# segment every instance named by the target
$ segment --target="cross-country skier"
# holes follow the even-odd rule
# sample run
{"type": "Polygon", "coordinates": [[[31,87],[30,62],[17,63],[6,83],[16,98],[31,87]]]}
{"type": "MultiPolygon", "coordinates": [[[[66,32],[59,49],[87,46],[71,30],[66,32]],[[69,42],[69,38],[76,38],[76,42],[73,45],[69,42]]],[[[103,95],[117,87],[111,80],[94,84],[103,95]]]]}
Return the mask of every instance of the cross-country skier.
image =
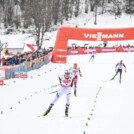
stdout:
{"type": "Polygon", "coordinates": [[[77,63],[74,63],[74,66],[69,69],[71,73],[74,77],[74,85],[73,83],[74,87],[74,95],[77,96],[77,84],[78,78],[78,74],[79,74],[81,78],[82,76],[81,72],[80,67],[78,67],[77,63]]]}
{"type": "Polygon", "coordinates": [[[95,52],[96,51],[92,50],[91,55],[89,61],[89,62],[92,61],[93,63],[95,56],[95,52]]]}
{"type": "Polygon", "coordinates": [[[119,83],[121,83],[122,71],[124,66],[125,71],[126,73],[126,67],[124,63],[123,64],[123,60],[119,60],[121,61],[117,63],[115,67],[115,70],[116,72],[114,76],[111,80],[113,80],[119,72],[120,76],[119,79],[119,83]]]}
{"type": "Polygon", "coordinates": [[[43,116],[46,116],[50,111],[55,103],[56,101],[57,103],[57,101],[61,96],[61,95],[65,94],[66,96],[66,103],[65,112],[65,116],[68,116],[68,112],[70,104],[71,90],[73,88],[71,88],[73,85],[74,77],[71,76],[69,70],[65,70],[65,71],[64,75],[62,75],[58,77],[60,82],[61,87],[60,88],[57,93],[54,99],[49,106],[49,107],[45,113],[44,112],[43,116]]]}

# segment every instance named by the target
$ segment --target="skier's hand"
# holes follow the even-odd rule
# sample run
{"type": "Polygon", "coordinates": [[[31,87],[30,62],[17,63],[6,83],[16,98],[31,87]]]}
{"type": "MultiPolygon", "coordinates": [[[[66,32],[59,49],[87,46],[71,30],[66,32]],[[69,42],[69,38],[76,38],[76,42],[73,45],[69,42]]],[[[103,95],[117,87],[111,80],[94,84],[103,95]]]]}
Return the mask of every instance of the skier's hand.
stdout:
{"type": "Polygon", "coordinates": [[[80,77],[82,77],[82,74],[80,72],[80,77]]]}
{"type": "Polygon", "coordinates": [[[126,74],[126,69],[125,72],[126,74]]]}

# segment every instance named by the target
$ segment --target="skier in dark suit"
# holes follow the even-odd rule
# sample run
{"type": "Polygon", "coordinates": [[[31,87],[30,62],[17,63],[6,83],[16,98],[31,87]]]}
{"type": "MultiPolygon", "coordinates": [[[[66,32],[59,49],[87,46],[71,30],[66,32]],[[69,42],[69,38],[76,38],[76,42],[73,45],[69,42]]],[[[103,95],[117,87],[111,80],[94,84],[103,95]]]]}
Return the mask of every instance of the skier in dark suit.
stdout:
{"type": "Polygon", "coordinates": [[[114,76],[111,80],[113,80],[119,72],[120,76],[119,79],[119,83],[121,83],[122,71],[124,67],[126,73],[126,67],[124,63],[123,64],[123,60],[119,60],[121,61],[117,63],[115,67],[115,70],[116,72],[114,76]]]}

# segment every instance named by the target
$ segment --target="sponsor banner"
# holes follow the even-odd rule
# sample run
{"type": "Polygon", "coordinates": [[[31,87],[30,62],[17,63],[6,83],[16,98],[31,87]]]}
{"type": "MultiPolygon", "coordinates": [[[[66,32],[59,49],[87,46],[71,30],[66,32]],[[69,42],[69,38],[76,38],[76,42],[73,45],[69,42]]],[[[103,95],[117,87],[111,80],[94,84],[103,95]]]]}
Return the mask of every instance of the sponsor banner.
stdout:
{"type": "Polygon", "coordinates": [[[16,74],[15,72],[14,77],[15,78],[19,78],[20,76],[20,74],[16,74]]]}
{"type": "Polygon", "coordinates": [[[118,48],[111,47],[107,47],[105,48],[101,48],[87,49],[82,48],[74,49],[70,50],[72,49],[69,49],[67,54],[70,55],[85,54],[86,54],[90,53],[94,51],[96,53],[100,53],[115,52],[134,52],[134,47],[116,47],[118,48]]]}
{"type": "Polygon", "coordinates": [[[126,47],[128,48],[123,48],[123,51],[126,52],[134,52],[134,47],[126,47]]]}
{"type": "Polygon", "coordinates": [[[21,73],[15,72],[14,77],[15,78],[28,78],[28,76],[26,72],[19,72],[21,73]]]}
{"type": "Polygon", "coordinates": [[[75,55],[76,53],[76,55],[80,53],[81,53],[80,50],[75,49],[73,50],[68,50],[67,54],[71,55],[75,55]]]}
{"type": "Polygon", "coordinates": [[[115,48],[104,48],[100,49],[100,52],[116,52],[118,50],[115,48]]]}
{"type": "Polygon", "coordinates": [[[26,74],[20,74],[20,78],[28,78],[28,75],[26,74]]]}
{"type": "Polygon", "coordinates": [[[83,51],[85,52],[83,53],[88,53],[86,54],[94,52],[96,53],[96,49],[87,49],[83,51]]]}
{"type": "Polygon", "coordinates": [[[82,40],[99,41],[111,41],[128,40],[132,40],[134,39],[133,35],[134,31],[134,27],[126,28],[80,28],[66,27],[63,27],[59,28],[60,33],[57,34],[61,34],[60,36],[64,37],[62,38],[71,39],[82,40]]]}
{"type": "Polygon", "coordinates": [[[117,40],[121,40],[125,38],[125,33],[121,32],[123,33],[117,33],[119,32],[113,33],[106,33],[100,32],[92,33],[92,35],[89,31],[89,33],[84,33],[83,35],[85,39],[89,39],[98,41],[107,40],[114,40],[112,39],[117,40]]]}

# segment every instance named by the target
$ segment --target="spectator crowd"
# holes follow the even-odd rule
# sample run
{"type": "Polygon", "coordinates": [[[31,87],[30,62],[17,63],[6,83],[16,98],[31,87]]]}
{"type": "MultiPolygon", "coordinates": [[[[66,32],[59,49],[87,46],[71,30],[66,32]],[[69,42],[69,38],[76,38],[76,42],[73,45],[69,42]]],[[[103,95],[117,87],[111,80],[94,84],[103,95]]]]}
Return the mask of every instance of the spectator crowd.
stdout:
{"type": "Polygon", "coordinates": [[[54,49],[53,48],[49,49],[44,49],[46,48],[43,49],[39,47],[36,51],[32,53],[33,52],[27,52],[29,53],[26,52],[22,54],[19,52],[17,52],[17,54],[11,57],[5,58],[3,55],[0,60],[1,64],[1,66],[17,65],[18,65],[22,63],[27,62],[28,62],[32,61],[36,59],[39,59],[40,61],[44,59],[42,58],[54,49]]]}

